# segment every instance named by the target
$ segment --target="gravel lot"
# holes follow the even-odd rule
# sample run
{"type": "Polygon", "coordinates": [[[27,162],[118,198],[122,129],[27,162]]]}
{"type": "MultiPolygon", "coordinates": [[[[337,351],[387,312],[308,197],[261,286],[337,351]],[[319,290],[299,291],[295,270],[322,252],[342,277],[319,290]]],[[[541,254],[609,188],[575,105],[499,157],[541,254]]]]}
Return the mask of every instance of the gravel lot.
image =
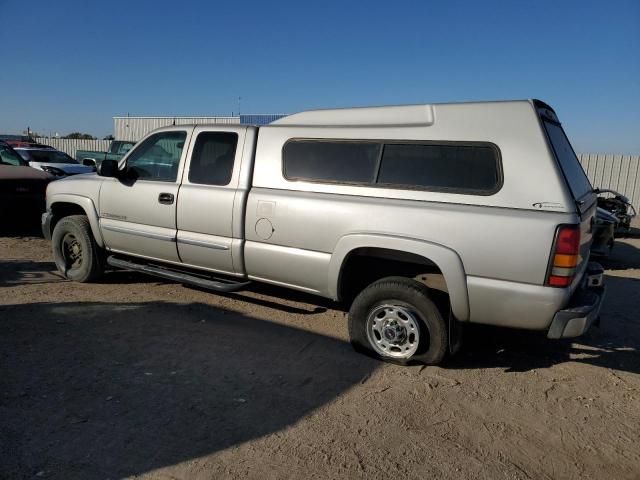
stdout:
{"type": "Polygon", "coordinates": [[[621,240],[607,266],[608,292],[601,325],[576,342],[546,340],[542,335],[485,328],[469,329],[462,353],[442,367],[401,367],[383,364],[354,353],[347,341],[346,315],[329,302],[271,287],[257,286],[241,294],[218,295],[128,272],[111,272],[96,284],[74,284],[61,279],[54,269],[48,243],[30,231],[6,231],[0,235],[0,478],[112,479],[126,477],[163,479],[258,478],[458,478],[515,479],[560,478],[619,479],[640,477],[640,239],[621,240]]]}

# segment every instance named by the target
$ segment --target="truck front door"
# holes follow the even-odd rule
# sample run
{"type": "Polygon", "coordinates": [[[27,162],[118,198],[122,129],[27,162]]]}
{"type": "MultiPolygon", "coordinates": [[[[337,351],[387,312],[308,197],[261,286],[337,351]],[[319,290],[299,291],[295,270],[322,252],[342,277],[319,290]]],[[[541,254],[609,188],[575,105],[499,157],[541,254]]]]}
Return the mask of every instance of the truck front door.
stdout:
{"type": "Polygon", "coordinates": [[[100,191],[99,211],[101,231],[107,247],[112,251],[166,261],[180,262],[176,244],[176,204],[186,149],[185,144],[189,132],[185,129],[172,129],[153,134],[141,142],[127,157],[125,171],[119,178],[105,179],[100,191]]]}

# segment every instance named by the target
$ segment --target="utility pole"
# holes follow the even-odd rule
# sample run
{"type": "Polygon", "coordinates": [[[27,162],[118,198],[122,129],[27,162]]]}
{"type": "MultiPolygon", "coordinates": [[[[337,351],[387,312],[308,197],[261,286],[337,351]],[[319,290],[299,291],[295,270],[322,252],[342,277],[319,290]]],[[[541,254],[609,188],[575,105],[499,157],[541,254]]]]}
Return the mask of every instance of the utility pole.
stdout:
{"type": "Polygon", "coordinates": [[[238,116],[240,116],[241,108],[241,96],[239,96],[238,99],[238,116]]]}

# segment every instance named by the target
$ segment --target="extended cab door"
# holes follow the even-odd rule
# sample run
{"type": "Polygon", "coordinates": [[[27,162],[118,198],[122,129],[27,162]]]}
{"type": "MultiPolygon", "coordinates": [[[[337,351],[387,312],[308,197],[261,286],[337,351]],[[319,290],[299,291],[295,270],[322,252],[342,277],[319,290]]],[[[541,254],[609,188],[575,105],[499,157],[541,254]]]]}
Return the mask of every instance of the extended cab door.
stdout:
{"type": "Polygon", "coordinates": [[[186,265],[229,274],[242,275],[243,269],[241,246],[243,241],[244,203],[246,188],[239,188],[247,126],[202,126],[194,128],[188,156],[189,160],[184,173],[178,197],[177,226],[178,230],[177,237],[178,252],[182,262],[186,265]]]}
{"type": "Polygon", "coordinates": [[[108,178],[104,180],[100,191],[99,210],[101,231],[107,247],[112,251],[166,261],[179,262],[176,244],[176,203],[186,148],[185,142],[192,127],[182,129],[174,127],[152,134],[135,147],[127,157],[125,170],[119,178],[108,178]]]}

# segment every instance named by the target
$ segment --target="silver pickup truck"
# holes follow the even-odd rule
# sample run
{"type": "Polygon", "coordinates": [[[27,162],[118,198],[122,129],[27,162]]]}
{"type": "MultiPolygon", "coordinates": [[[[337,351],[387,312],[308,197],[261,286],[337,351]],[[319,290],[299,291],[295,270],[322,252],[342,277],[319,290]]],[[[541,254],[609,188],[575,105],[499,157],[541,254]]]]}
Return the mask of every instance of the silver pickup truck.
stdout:
{"type": "Polygon", "coordinates": [[[252,281],[266,282],[337,300],[349,308],[349,331],[352,344],[360,351],[394,363],[437,363],[459,346],[459,327],[468,322],[546,331],[549,338],[573,337],[584,333],[598,317],[604,292],[602,267],[588,261],[597,198],[552,108],[537,100],[398,106],[309,111],[290,116],[263,127],[233,125],[177,126],[156,130],[143,139],[120,162],[105,160],[97,174],[80,175],[49,184],[43,234],[51,239],[56,265],[67,278],[84,283],[100,276],[106,266],[136,270],[222,292],[244,289],[252,281]]]}

